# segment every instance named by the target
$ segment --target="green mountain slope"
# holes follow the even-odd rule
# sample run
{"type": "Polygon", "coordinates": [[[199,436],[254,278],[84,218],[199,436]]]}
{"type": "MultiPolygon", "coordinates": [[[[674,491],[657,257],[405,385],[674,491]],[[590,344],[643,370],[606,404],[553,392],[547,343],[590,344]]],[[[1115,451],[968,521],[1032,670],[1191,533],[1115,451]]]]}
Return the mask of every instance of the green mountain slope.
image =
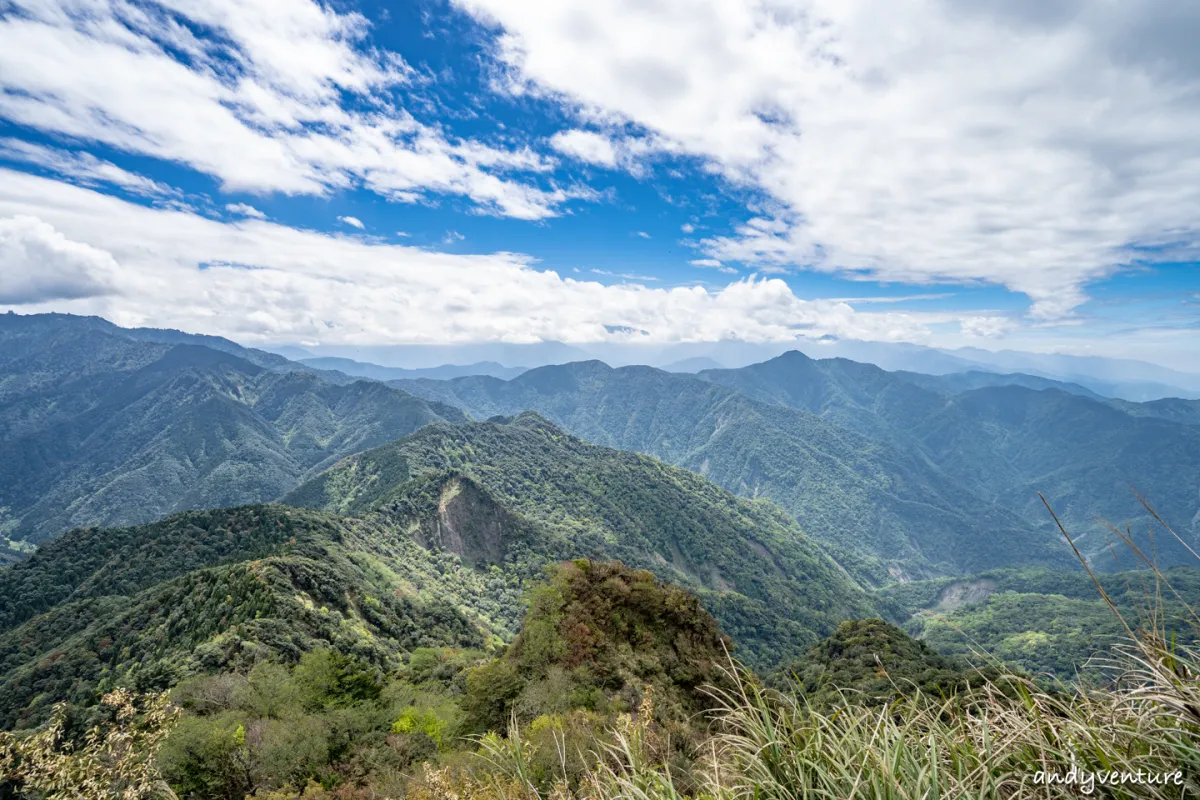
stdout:
{"type": "MultiPolygon", "coordinates": [[[[1107,544],[1117,538],[1109,534],[1101,519],[1123,528],[1130,522],[1135,540],[1164,565],[1194,563],[1194,556],[1164,530],[1150,537],[1148,517],[1130,489],[1141,491],[1165,520],[1195,548],[1200,508],[1200,428],[1150,416],[1133,416],[1107,404],[1056,391],[1034,391],[1020,387],[999,387],[962,393],[937,413],[911,425],[930,457],[968,482],[984,497],[1035,521],[1046,514],[1037,493],[1042,491],[1079,541],[1080,547],[1106,569],[1116,566],[1107,544]]],[[[1134,565],[1126,558],[1125,569],[1134,565]]]]}
{"type": "MultiPolygon", "coordinates": [[[[456,409],[431,404],[373,381],[336,385],[305,371],[279,371],[206,346],[146,341],[102,321],[70,317],[32,318],[4,315],[0,317],[0,537],[41,542],[77,525],[131,525],[185,509],[223,506],[274,499],[339,458],[402,436],[436,418],[462,419],[456,409]]],[[[262,354],[260,360],[272,363],[281,357],[262,354]]]]}
{"type": "MultiPolygon", "coordinates": [[[[814,361],[796,352],[744,369],[705,372],[705,378],[759,399],[813,412],[840,426],[891,442],[929,460],[989,506],[1008,510],[1052,536],[1056,530],[1037,494],[1043,492],[1080,540],[1082,548],[1105,567],[1115,566],[1106,554],[1109,537],[1097,518],[1144,529],[1145,513],[1130,491],[1131,486],[1144,493],[1163,517],[1196,548],[1200,524],[1200,432],[1195,401],[1165,400],[1139,404],[1085,396],[1076,391],[1040,387],[1027,376],[992,376],[987,380],[963,380],[962,376],[923,377],[918,387],[911,377],[840,359],[814,361]],[[1015,378],[1015,384],[989,385],[994,378],[1015,378]]],[[[1162,564],[1192,563],[1189,552],[1163,532],[1154,545],[1162,564]]],[[[1151,543],[1142,530],[1134,531],[1148,551],[1151,543]]]]}
{"type": "Polygon", "coordinates": [[[941,393],[896,376],[872,365],[840,358],[815,360],[797,351],[791,351],[771,360],[734,370],[710,370],[700,373],[699,377],[764,402],[806,411],[846,429],[909,449],[916,444],[899,423],[912,417],[928,414],[945,403],[941,393]]]}
{"type": "MultiPolygon", "coordinates": [[[[959,372],[940,375],[930,375],[905,371],[894,371],[889,374],[939,394],[950,395],[986,387],[1015,385],[1037,390],[1048,389],[1055,389],[1105,402],[1105,397],[1081,385],[1023,373],[999,373],[975,371],[959,372]]],[[[1127,401],[1110,401],[1116,403],[1123,403],[1127,401]]]]}
{"type": "Polygon", "coordinates": [[[403,553],[389,562],[406,580],[374,566],[381,556],[369,543],[395,535],[318,513],[279,506],[254,506],[184,514],[151,524],[123,529],[79,529],[63,536],[0,574],[0,729],[37,723],[58,700],[90,706],[104,690],[120,684],[146,690],[165,688],[191,673],[247,668],[260,659],[291,661],[318,647],[330,647],[386,668],[395,668],[403,654],[419,646],[480,646],[489,634],[485,624],[464,615],[465,599],[487,591],[483,580],[409,541],[398,546],[403,553]]]}
{"type": "Polygon", "coordinates": [[[748,662],[767,665],[794,657],[845,617],[876,613],[873,601],[783,513],[769,503],[741,500],[696,475],[641,456],[586,444],[528,413],[510,423],[430,424],[401,441],[349,457],[287,498],[355,517],[274,504],[189,512],[148,524],[116,529],[83,528],[70,531],[0,574],[0,727],[35,724],[58,699],[86,706],[112,685],[164,688],[191,674],[246,669],[261,659],[292,661],[323,646],[391,670],[416,646],[481,646],[515,637],[524,611],[523,596],[551,564],[577,557],[615,558],[696,589],[703,606],[718,618],[748,662]]]}
{"type": "Polygon", "coordinates": [[[1193,426],[1200,426],[1200,400],[1194,400],[1174,398],[1168,398],[1159,400],[1137,403],[1121,400],[1110,400],[1109,404],[1135,417],[1153,417],[1193,426]]]}
{"type": "Polygon", "coordinates": [[[696,591],[727,632],[747,648],[746,658],[762,663],[777,660],[849,616],[860,615],[871,603],[844,573],[792,520],[772,504],[739,499],[692,472],[674,468],[648,457],[587,444],[530,412],[513,419],[461,425],[433,424],[396,443],[350,457],[285,497],[284,502],[340,514],[381,515],[424,542],[436,537],[469,558],[487,558],[517,539],[532,543],[513,554],[517,563],[545,564],[549,557],[619,560],[696,591]]]}
{"type": "MultiPolygon", "coordinates": [[[[1112,659],[1114,646],[1127,638],[1125,627],[1100,595],[1087,573],[1035,569],[990,571],[965,579],[943,579],[893,586],[882,592],[880,601],[910,631],[943,654],[974,657],[981,652],[1032,673],[1046,673],[1068,681],[1081,673],[1095,679],[1103,671],[1104,659],[1112,659]]],[[[1195,611],[1200,605],[1200,569],[1176,566],[1163,572],[1167,585],[1159,585],[1149,571],[1114,573],[1100,576],[1102,586],[1131,628],[1164,631],[1181,645],[1196,641],[1195,611]]]]}
{"type": "MultiPolygon", "coordinates": [[[[792,514],[812,537],[835,546],[842,562],[864,581],[884,582],[893,577],[960,574],[1012,563],[1070,566],[1067,548],[1055,537],[1034,531],[1026,521],[981,499],[927,459],[916,445],[905,447],[883,438],[872,438],[811,413],[753,399],[710,381],[644,367],[610,368],[597,361],[534,369],[510,381],[473,376],[444,382],[422,380],[393,383],[426,398],[456,404],[478,417],[534,409],[584,439],[609,446],[642,452],[701,473],[725,488],[745,496],[770,498],[792,514]]],[[[898,403],[930,394],[901,381],[896,392],[898,403]]],[[[863,411],[861,430],[888,424],[863,411]]]]}
{"type": "MultiPolygon", "coordinates": [[[[76,350],[61,345],[74,339],[96,337],[110,342],[119,341],[168,346],[182,344],[199,346],[236,356],[264,368],[280,371],[296,371],[297,364],[276,354],[242,346],[221,337],[186,333],[175,330],[143,328],[122,328],[101,318],[55,313],[20,315],[10,312],[0,316],[0,334],[6,347],[0,354],[0,364],[5,364],[49,351],[54,351],[54,359],[41,358],[36,367],[39,375],[56,380],[86,371],[95,354],[90,349],[76,350]]],[[[114,366],[100,357],[96,365],[99,371],[106,371],[114,366]]],[[[337,372],[323,372],[330,376],[338,376],[337,372]]],[[[14,376],[6,374],[5,381],[14,376]]]]}

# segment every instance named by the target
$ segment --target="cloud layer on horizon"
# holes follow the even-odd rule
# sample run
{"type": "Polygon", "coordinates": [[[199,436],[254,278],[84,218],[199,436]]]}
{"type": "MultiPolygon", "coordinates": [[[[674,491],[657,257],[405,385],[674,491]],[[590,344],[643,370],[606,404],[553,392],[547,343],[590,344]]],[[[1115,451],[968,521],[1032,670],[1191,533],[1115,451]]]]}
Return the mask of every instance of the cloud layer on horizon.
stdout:
{"type": "Polygon", "coordinates": [[[929,337],[928,323],[953,322],[956,315],[862,312],[843,301],[804,301],[779,279],[745,279],[714,290],[698,287],[648,288],[633,282],[608,285],[537,269],[528,257],[517,254],[454,255],[362,238],[302,230],[250,217],[227,223],[179,209],[148,208],[77,186],[0,169],[0,284],[13,288],[0,301],[25,313],[52,309],[104,316],[122,325],[178,327],[252,343],[310,341],[335,344],[471,342],[616,341],[634,329],[642,342],[709,341],[726,337],[761,342],[827,336],[893,341],[920,341],[929,337]]]}

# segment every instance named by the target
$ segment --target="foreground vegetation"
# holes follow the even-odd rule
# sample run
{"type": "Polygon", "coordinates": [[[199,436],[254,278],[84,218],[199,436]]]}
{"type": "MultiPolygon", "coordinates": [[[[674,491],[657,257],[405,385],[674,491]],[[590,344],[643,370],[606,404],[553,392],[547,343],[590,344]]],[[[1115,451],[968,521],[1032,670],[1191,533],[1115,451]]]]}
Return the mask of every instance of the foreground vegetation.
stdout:
{"type": "MultiPolygon", "coordinates": [[[[533,596],[519,637],[495,658],[480,650],[418,648],[391,674],[361,659],[324,648],[310,651],[293,667],[265,660],[245,671],[185,679],[170,695],[137,698],[121,690],[104,697],[107,712],[88,733],[60,705],[49,726],[27,735],[0,734],[0,760],[10,797],[351,800],[372,798],[546,800],[733,800],[737,798],[854,798],[1191,797],[1200,790],[1200,651],[1165,640],[1155,629],[1130,627],[1111,659],[1120,676],[1108,687],[1048,687],[1029,677],[996,670],[981,672],[942,656],[881,620],[849,621],[790,668],[763,681],[728,657],[727,642],[693,595],[621,564],[580,561],[563,564],[533,596]]],[[[1169,576],[1156,574],[1159,592],[1170,593],[1169,576]]]]}

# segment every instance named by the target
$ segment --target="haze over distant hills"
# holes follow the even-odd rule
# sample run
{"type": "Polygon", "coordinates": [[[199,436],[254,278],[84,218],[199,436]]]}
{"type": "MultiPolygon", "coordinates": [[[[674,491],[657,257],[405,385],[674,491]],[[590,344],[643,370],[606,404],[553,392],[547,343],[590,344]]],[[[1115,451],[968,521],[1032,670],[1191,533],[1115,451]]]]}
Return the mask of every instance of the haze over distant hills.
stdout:
{"type": "Polygon", "coordinates": [[[506,379],[513,378],[527,370],[523,367],[507,367],[495,362],[479,362],[474,364],[460,365],[447,364],[435,367],[411,369],[388,367],[342,358],[324,357],[299,358],[299,363],[320,370],[335,370],[351,376],[365,377],[383,381],[395,379],[414,378],[448,379],[471,375],[485,375],[506,379]]]}
{"type": "MultiPolygon", "coordinates": [[[[487,374],[508,378],[486,362],[517,369],[598,359],[612,366],[648,365],[674,372],[694,372],[714,368],[739,368],[771,359],[791,350],[798,350],[815,359],[842,358],[873,364],[889,371],[900,370],[932,375],[970,372],[1015,373],[1076,384],[1096,394],[1138,402],[1173,397],[1200,399],[1200,373],[1184,372],[1141,361],[1087,356],[1061,355],[965,348],[946,350],[912,344],[839,340],[762,343],[724,341],[653,345],[609,343],[570,345],[553,342],[533,344],[476,344],[468,345],[278,348],[278,352],[295,359],[346,358],[377,366],[414,370],[464,366],[463,374],[487,374]]],[[[449,374],[395,377],[455,377],[449,374]]]]}

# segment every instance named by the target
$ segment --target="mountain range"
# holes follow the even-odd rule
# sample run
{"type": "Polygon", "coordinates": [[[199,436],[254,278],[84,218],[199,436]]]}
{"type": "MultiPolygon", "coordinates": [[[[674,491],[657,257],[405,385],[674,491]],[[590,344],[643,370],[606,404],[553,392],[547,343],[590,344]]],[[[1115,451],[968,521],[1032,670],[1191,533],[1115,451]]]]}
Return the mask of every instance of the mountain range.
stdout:
{"type": "Polygon", "coordinates": [[[0,320],[0,536],[37,543],[78,525],[125,525],[146,522],[180,510],[224,506],[273,500],[343,456],[398,438],[435,419],[465,420],[459,410],[429,403],[377,382],[347,382],[340,373],[314,373],[276,356],[207,337],[193,339],[176,332],[130,331],[93,318],[1,315],[0,320]]]}
{"type": "MultiPolygon", "coordinates": [[[[114,685],[159,690],[197,673],[244,672],[264,659],[292,663],[323,647],[391,672],[422,647],[488,649],[517,635],[527,593],[552,565],[571,559],[618,560],[692,592],[749,664],[763,669],[789,663],[847,618],[886,617],[953,654],[963,649],[948,631],[967,629],[982,648],[1009,662],[1066,676],[1117,634],[1098,602],[1084,600],[1090,583],[1038,497],[1041,490],[1093,565],[1113,570],[1099,517],[1134,525],[1130,535],[1163,563],[1190,563],[1200,505],[1200,401],[1174,398],[1138,404],[1038,376],[969,371],[934,376],[791,352],[749,367],[675,373],[644,366],[613,368],[596,360],[530,369],[508,379],[485,375],[388,380],[350,375],[342,363],[303,364],[221,339],[115,326],[93,317],[0,315],[0,559],[0,654],[0,727],[35,725],[58,699],[85,706],[114,685]],[[1160,534],[1151,547],[1131,485],[1141,489],[1183,541],[1160,534]]],[[[1132,573],[1104,577],[1111,595],[1131,608],[1140,591],[1132,573]]],[[[1181,572],[1180,589],[1188,599],[1200,591],[1194,574],[1181,572]]]]}
{"type": "MultiPolygon", "coordinates": [[[[1139,490],[1193,547],[1200,510],[1200,428],[1194,424],[1198,401],[1174,400],[1140,404],[1107,400],[1079,387],[1019,375],[1012,384],[979,374],[916,377],[842,359],[814,360],[796,351],[739,370],[706,370],[694,376],[669,374],[645,367],[610,368],[598,362],[538,368],[508,382],[476,376],[441,382],[425,380],[390,382],[416,395],[457,406],[478,417],[532,408],[588,440],[646,453],[692,469],[741,494],[768,497],[793,514],[812,535],[866,559],[850,567],[863,579],[905,578],[970,572],[1001,565],[1064,565],[1068,552],[1037,492],[1041,491],[1099,564],[1110,568],[1106,522],[1121,526],[1148,518],[1132,490],[1139,490]]],[[[1187,548],[1171,537],[1159,537],[1153,548],[1164,564],[1191,563],[1187,548]]],[[[1132,534],[1149,551],[1148,536],[1139,529],[1132,534]]]]}
{"type": "MultiPolygon", "coordinates": [[[[311,348],[279,347],[275,351],[297,360],[325,357],[345,358],[392,368],[419,369],[449,364],[472,365],[487,361],[510,367],[535,367],[598,359],[613,366],[648,365],[675,372],[695,372],[711,368],[739,368],[770,360],[790,350],[800,350],[816,360],[842,358],[875,365],[886,370],[942,375],[975,371],[1006,375],[1015,374],[1077,384],[1099,395],[1140,402],[1172,397],[1200,399],[1200,373],[1129,359],[970,348],[942,349],[909,343],[872,342],[826,338],[762,343],[728,340],[652,345],[633,340],[574,345],[554,341],[528,344],[494,343],[459,345],[405,345],[369,347],[325,346],[311,348]]],[[[491,369],[473,374],[496,374],[491,369]]]]}
{"type": "Polygon", "coordinates": [[[526,371],[524,367],[507,367],[493,361],[480,362],[464,365],[453,365],[449,364],[426,368],[408,369],[381,366],[346,358],[318,357],[299,358],[297,362],[313,369],[337,371],[352,376],[369,378],[382,381],[409,378],[449,379],[471,375],[485,375],[506,379],[515,377],[526,371]]]}
{"type": "Polygon", "coordinates": [[[876,604],[825,551],[774,505],[738,498],[694,474],[646,457],[586,444],[530,412],[513,419],[464,424],[434,423],[395,443],[358,454],[299,487],[284,499],[291,504],[194,511],[131,528],[75,528],[0,575],[0,727],[41,719],[47,698],[84,697],[122,681],[146,689],[169,685],[186,673],[243,667],[264,656],[294,660],[321,641],[385,667],[416,646],[456,646],[511,639],[521,618],[523,592],[545,567],[568,558],[618,559],[692,590],[738,644],[747,662],[769,665],[795,656],[847,616],[872,615],[876,604]]]}
{"type": "Polygon", "coordinates": [[[747,395],[816,413],[841,425],[919,452],[989,505],[1009,509],[1033,525],[1049,531],[1054,528],[1038,492],[1043,494],[1079,540],[1089,538],[1082,548],[1109,567],[1108,525],[1138,525],[1131,533],[1146,551],[1156,553],[1162,564],[1193,563],[1194,557],[1184,544],[1167,535],[1152,541],[1144,531],[1148,516],[1136,495],[1139,491],[1194,549],[1200,518],[1200,428],[1195,423],[1200,401],[1165,400],[1139,404],[1101,398],[1069,386],[1044,386],[1028,381],[991,385],[976,380],[974,389],[959,375],[922,378],[920,390],[897,385],[913,377],[839,359],[815,361],[796,353],[739,370],[703,372],[701,376],[747,395]]]}
{"type": "Polygon", "coordinates": [[[597,361],[534,369],[508,382],[477,376],[442,382],[423,380],[391,383],[426,399],[458,406],[477,418],[533,409],[584,439],[616,448],[638,451],[697,472],[740,495],[769,498],[794,516],[809,534],[837,548],[848,568],[860,579],[878,583],[912,577],[963,573],[1019,561],[1023,564],[1070,565],[1069,553],[1059,540],[1039,534],[1025,521],[976,497],[923,456],[807,411],[755,399],[709,380],[642,367],[611,368],[597,361]]]}
{"type": "MultiPolygon", "coordinates": [[[[422,378],[381,382],[305,365],[218,339],[170,332],[122,329],[96,318],[0,316],[0,493],[0,530],[10,542],[5,559],[20,558],[12,542],[40,542],[74,526],[135,524],[187,509],[276,500],[346,456],[395,440],[433,421],[459,422],[533,410],[588,442],[646,454],[699,473],[736,494],[773,500],[827,547],[858,581],[874,585],[1011,566],[1071,567],[1075,561],[1036,495],[1041,490],[1090,554],[1104,567],[1107,538],[1097,516],[1118,525],[1145,518],[1129,487],[1138,487],[1173,526],[1191,542],[1199,515],[1200,402],[1176,399],[1142,403],[1106,399],[1084,387],[1031,376],[973,372],[937,376],[893,371],[843,359],[815,360],[795,351],[747,368],[675,374],[647,367],[612,368],[594,361],[533,369],[508,380],[478,374],[445,381],[422,378]]],[[[1165,564],[1187,561],[1186,547],[1160,536],[1154,548],[1165,564]]]]}

